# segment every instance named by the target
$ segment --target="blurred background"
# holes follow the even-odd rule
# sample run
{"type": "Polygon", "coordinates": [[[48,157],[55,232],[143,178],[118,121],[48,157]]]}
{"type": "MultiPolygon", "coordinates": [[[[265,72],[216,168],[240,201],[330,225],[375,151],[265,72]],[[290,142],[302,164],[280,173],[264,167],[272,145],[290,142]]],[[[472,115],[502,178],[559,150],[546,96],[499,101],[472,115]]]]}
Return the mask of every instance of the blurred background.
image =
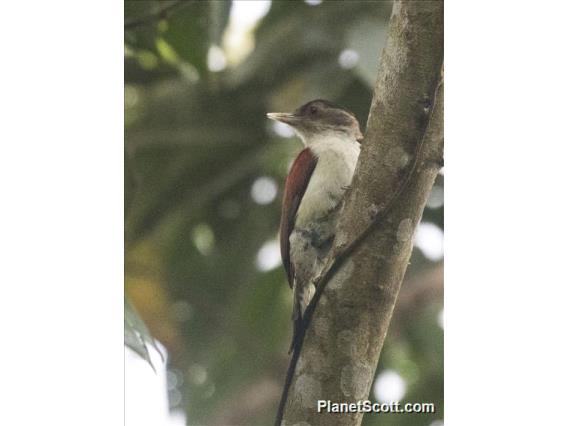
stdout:
{"type": "MultiPolygon", "coordinates": [[[[281,263],[277,235],[283,184],[288,168],[302,145],[287,126],[266,120],[266,111],[290,111],[313,98],[326,98],[354,111],[364,129],[392,3],[375,1],[155,1],[125,0],[125,292],[166,356],[165,365],[154,348],[148,349],[157,373],[131,349],[125,350],[127,425],[268,425],[273,421],[289,357],[287,351],[291,334],[291,294],[281,263]]],[[[435,402],[435,414],[365,415],[363,425],[441,426],[443,417],[443,173],[439,175],[417,233],[412,258],[402,287],[370,397],[373,401],[435,402]]]]}

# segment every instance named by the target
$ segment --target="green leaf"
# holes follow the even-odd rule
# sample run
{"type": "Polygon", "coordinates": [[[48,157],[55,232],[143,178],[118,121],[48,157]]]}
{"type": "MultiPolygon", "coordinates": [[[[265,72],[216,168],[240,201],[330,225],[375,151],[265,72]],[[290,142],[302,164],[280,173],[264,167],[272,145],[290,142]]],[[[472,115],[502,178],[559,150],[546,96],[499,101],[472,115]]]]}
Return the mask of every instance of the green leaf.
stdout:
{"type": "Polygon", "coordinates": [[[206,57],[209,46],[208,34],[207,3],[196,2],[185,8],[178,10],[168,18],[160,35],[177,54],[181,60],[188,62],[196,68],[200,74],[206,72],[206,57]]]}
{"type": "Polygon", "coordinates": [[[157,346],[155,341],[151,335],[143,321],[129,300],[125,295],[124,302],[124,339],[125,345],[134,351],[142,358],[148,362],[154,371],[156,371],[155,367],[152,362],[148,349],[148,345],[154,348],[160,355],[163,361],[164,359],[163,354],[157,346]]]}

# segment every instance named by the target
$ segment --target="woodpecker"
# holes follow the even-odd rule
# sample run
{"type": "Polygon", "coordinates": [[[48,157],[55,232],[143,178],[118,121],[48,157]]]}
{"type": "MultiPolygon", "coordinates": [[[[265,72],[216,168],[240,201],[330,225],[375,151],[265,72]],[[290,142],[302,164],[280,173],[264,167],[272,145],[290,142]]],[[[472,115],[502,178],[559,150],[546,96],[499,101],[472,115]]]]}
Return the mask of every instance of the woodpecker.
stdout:
{"type": "Polygon", "coordinates": [[[363,138],[357,119],[352,113],[326,100],[314,100],[305,104],[292,113],[268,113],[266,117],[290,125],[305,146],[294,161],[286,179],[282,207],[280,227],[280,246],[282,259],[289,284],[293,291],[293,335],[290,352],[294,350],[302,323],[305,310],[314,294],[315,288],[312,281],[321,271],[334,239],[338,216],[343,201],[345,190],[350,186],[360,151],[359,144],[363,138]]]}

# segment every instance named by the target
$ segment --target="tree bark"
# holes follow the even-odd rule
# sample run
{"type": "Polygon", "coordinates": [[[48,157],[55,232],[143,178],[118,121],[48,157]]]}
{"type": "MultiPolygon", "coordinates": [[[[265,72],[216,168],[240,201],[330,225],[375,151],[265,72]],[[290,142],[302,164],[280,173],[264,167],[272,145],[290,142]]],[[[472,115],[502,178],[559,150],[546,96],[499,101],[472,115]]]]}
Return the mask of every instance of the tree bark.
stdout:
{"type": "Polygon", "coordinates": [[[367,399],[400,287],[411,253],[414,230],[420,221],[426,201],[443,160],[443,1],[394,1],[386,45],[382,53],[366,133],[351,190],[347,194],[332,252],[337,255],[349,247],[353,248],[331,276],[318,301],[309,324],[294,373],[284,411],[282,424],[302,426],[328,425],[351,426],[361,424],[363,413],[337,414],[317,411],[317,400],[348,403],[367,399]]]}

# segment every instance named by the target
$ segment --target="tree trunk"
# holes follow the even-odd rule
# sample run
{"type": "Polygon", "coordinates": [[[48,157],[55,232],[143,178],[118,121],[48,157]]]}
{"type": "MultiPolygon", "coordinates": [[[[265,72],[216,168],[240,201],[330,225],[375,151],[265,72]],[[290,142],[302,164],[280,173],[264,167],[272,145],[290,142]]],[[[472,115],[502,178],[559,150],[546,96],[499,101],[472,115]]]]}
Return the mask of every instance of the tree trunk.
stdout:
{"type": "Polygon", "coordinates": [[[348,193],[340,221],[333,251],[336,255],[352,248],[329,277],[329,282],[318,301],[307,330],[284,407],[283,424],[308,426],[323,425],[360,425],[363,413],[337,414],[317,411],[317,400],[348,403],[367,399],[402,280],[411,254],[414,230],[420,221],[426,201],[442,162],[443,136],[443,1],[394,1],[386,45],[382,53],[365,139],[351,189],[348,193]]]}

